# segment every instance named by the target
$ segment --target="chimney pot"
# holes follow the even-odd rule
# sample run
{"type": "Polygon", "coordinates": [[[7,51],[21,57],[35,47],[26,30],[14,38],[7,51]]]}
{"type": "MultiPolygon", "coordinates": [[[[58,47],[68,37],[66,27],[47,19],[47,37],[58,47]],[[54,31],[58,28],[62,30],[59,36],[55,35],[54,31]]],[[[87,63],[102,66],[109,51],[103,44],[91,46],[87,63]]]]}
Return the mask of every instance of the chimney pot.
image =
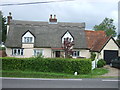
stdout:
{"type": "Polygon", "coordinates": [[[52,19],[52,13],[50,16],[50,19],[52,19]]]}
{"type": "Polygon", "coordinates": [[[56,19],[56,15],[54,15],[54,19],[56,19]]]}
{"type": "Polygon", "coordinates": [[[53,19],[52,17],[52,14],[51,13],[49,20],[50,24],[52,22],[53,23],[57,23],[56,15],[55,14],[53,19]]]}
{"type": "Polygon", "coordinates": [[[11,12],[9,12],[9,16],[7,16],[8,22],[7,22],[9,26],[10,24],[11,19],[12,20],[11,12]]]}
{"type": "Polygon", "coordinates": [[[9,12],[10,17],[11,16],[11,12],[9,12]]]}

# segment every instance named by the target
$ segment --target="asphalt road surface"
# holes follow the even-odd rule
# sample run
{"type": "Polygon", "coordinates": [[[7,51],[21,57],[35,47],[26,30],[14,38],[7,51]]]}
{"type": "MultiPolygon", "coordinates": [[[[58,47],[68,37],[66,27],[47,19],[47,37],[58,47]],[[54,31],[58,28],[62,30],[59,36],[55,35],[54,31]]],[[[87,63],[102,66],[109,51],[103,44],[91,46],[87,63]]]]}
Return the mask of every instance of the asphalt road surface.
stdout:
{"type": "Polygon", "coordinates": [[[1,78],[0,79],[2,79],[2,88],[118,88],[118,84],[119,80],[117,79],[28,79],[30,78],[26,79],[12,78],[1,78]]]}

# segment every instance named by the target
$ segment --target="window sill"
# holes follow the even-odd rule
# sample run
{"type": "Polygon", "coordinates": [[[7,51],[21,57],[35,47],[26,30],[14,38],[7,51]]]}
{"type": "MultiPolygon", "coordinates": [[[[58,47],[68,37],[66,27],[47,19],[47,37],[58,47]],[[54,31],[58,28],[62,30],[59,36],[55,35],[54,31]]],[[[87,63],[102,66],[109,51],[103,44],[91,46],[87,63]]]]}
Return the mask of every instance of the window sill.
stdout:
{"type": "Polygon", "coordinates": [[[23,55],[10,55],[13,56],[25,56],[23,55]]]}

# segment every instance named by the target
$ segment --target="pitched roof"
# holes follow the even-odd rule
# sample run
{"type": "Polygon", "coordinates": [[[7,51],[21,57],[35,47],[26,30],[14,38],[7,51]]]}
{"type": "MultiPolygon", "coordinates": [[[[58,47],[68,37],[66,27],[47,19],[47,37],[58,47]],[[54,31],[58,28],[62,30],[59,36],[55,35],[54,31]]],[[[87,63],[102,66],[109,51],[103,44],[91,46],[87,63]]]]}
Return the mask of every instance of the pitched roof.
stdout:
{"type": "Polygon", "coordinates": [[[110,38],[112,37],[110,35],[109,37],[105,35],[107,34],[103,31],[91,31],[85,30],[86,35],[87,45],[88,49],[90,49],[92,51],[100,51],[105,44],[109,39],[110,38]]]}
{"type": "Polygon", "coordinates": [[[75,48],[87,48],[85,34],[84,30],[85,28],[85,23],[67,23],[59,22],[56,24],[50,24],[47,22],[40,22],[30,21],[26,21],[12,20],[10,25],[10,29],[8,33],[7,39],[5,44],[7,48],[8,47],[21,47],[22,45],[22,41],[21,43],[22,36],[25,32],[29,30],[35,37],[35,41],[34,46],[37,47],[45,47],[60,48],[61,46],[61,38],[66,31],[69,30],[69,32],[73,35],[75,44],[74,47],[75,48]]]}

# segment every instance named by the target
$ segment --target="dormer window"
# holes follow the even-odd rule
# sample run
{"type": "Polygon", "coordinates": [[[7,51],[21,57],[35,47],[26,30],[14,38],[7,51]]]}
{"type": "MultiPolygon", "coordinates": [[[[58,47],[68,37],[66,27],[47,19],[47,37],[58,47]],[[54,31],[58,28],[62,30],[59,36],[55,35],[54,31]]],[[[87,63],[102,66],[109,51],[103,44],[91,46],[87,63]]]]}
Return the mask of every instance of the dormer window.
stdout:
{"type": "Polygon", "coordinates": [[[22,43],[34,43],[34,38],[33,34],[29,31],[28,31],[23,35],[22,39],[22,43]]]}
{"type": "Polygon", "coordinates": [[[24,37],[24,43],[32,43],[33,40],[32,39],[34,38],[30,37],[24,37]]]}
{"type": "Polygon", "coordinates": [[[73,37],[69,31],[68,31],[63,35],[62,39],[62,43],[65,43],[63,42],[67,40],[71,42],[72,42],[74,38],[73,37]]]}

